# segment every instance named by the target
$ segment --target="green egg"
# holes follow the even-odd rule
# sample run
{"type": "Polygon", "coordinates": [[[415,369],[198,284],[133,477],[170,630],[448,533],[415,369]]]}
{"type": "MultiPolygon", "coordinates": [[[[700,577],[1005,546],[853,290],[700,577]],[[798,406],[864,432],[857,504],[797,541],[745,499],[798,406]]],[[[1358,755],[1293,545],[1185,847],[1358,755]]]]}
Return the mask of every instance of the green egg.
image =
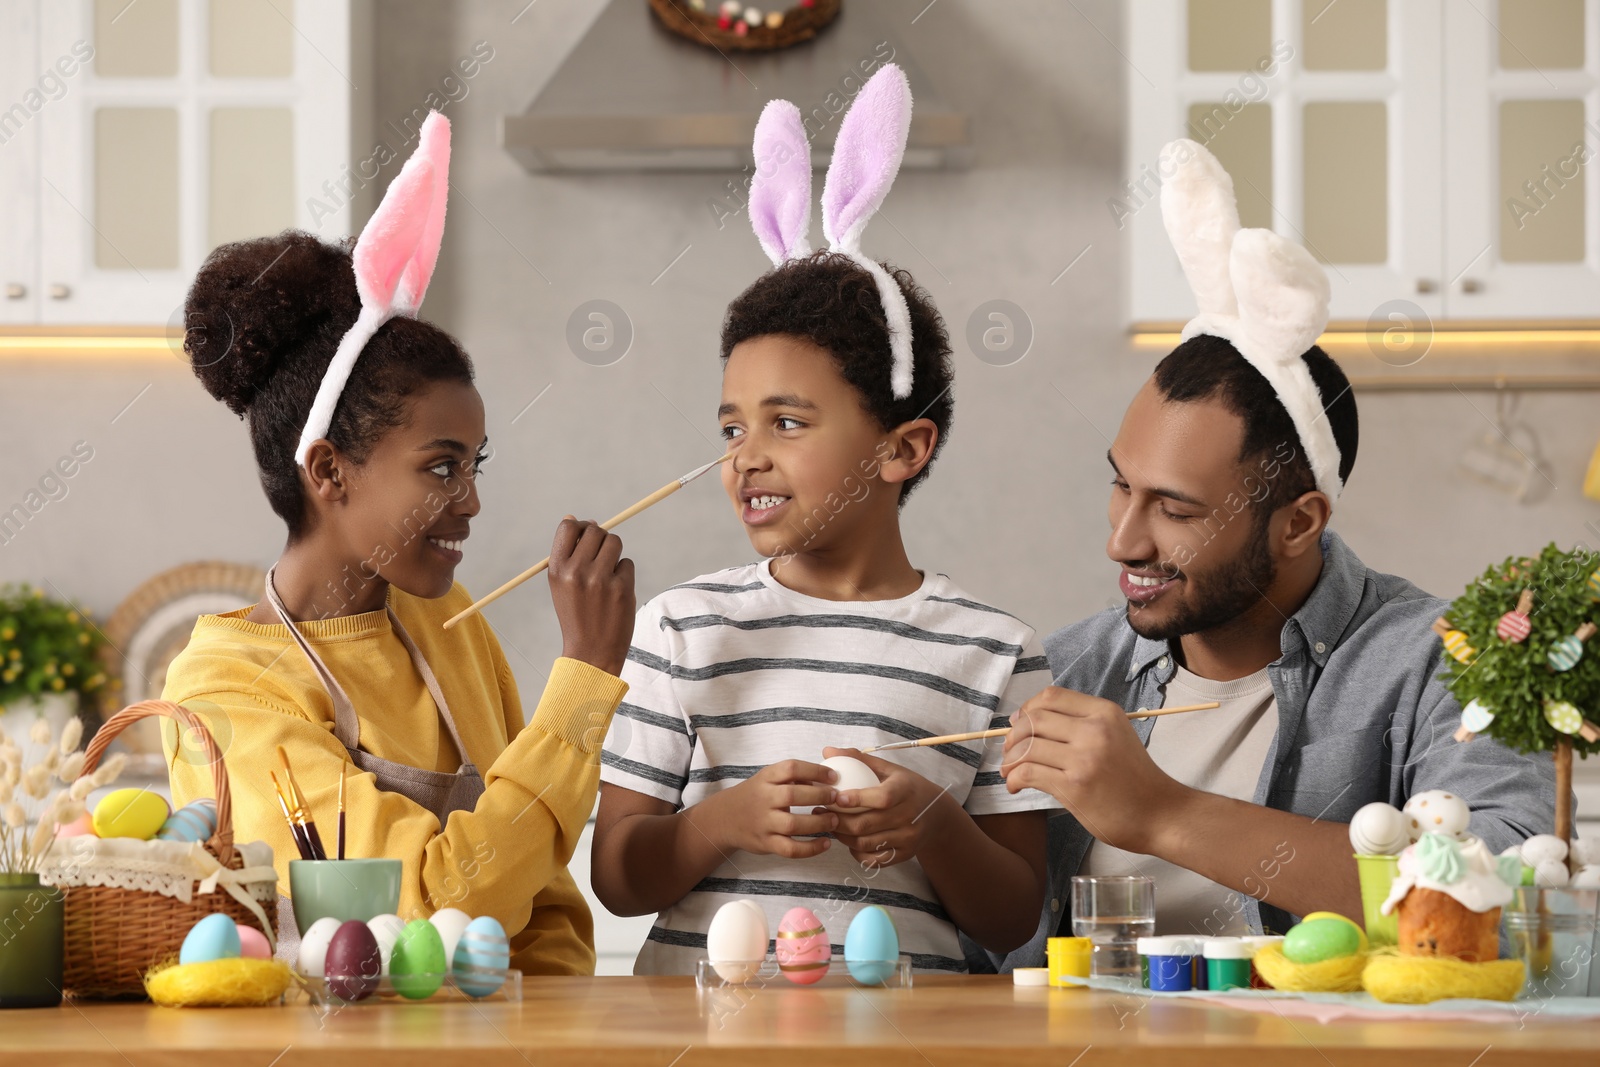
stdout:
{"type": "Polygon", "coordinates": [[[1357,928],[1351,923],[1342,919],[1312,919],[1291,928],[1285,938],[1281,949],[1284,957],[1295,963],[1307,964],[1354,955],[1360,951],[1360,937],[1357,928]]]}
{"type": "Polygon", "coordinates": [[[393,947],[389,969],[390,980],[394,990],[406,998],[418,1000],[427,998],[438,990],[450,968],[445,956],[443,941],[436,927],[430,921],[419,919],[411,922],[402,930],[393,947]]]}

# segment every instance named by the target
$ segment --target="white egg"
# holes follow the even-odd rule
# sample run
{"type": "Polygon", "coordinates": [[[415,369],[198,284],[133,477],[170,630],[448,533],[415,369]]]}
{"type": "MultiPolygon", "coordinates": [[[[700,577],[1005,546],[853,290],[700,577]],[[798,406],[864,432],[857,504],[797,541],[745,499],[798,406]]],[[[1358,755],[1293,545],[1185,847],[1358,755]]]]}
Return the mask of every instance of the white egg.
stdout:
{"type": "Polygon", "coordinates": [[[381,958],[381,974],[386,976],[389,972],[389,967],[393,948],[405,926],[405,922],[399,916],[392,914],[383,914],[375,917],[367,923],[378,945],[381,958]]]}
{"type": "Polygon", "coordinates": [[[1557,836],[1549,834],[1539,834],[1526,839],[1516,850],[1525,864],[1536,868],[1547,862],[1562,862],[1567,858],[1568,845],[1557,836]]]}
{"type": "Polygon", "coordinates": [[[437,911],[430,917],[430,921],[438,931],[444,944],[446,962],[453,960],[456,946],[472,917],[459,909],[448,907],[437,911]]]}
{"type": "Polygon", "coordinates": [[[1595,865],[1600,865],[1600,838],[1590,836],[1575,839],[1571,845],[1570,857],[1579,868],[1595,865]]]}
{"type": "Polygon", "coordinates": [[[754,902],[739,900],[724,904],[714,915],[707,932],[707,954],[717,974],[730,984],[747,982],[757,977],[765,958],[769,935],[769,924],[765,914],[754,902]]]}
{"type": "Polygon", "coordinates": [[[297,968],[302,975],[315,978],[324,977],[326,955],[333,936],[342,924],[340,920],[330,917],[319,918],[302,936],[297,959],[297,968]]]}
{"type": "Polygon", "coordinates": [[[1582,868],[1572,876],[1568,884],[1571,888],[1594,889],[1600,889],[1600,864],[1592,864],[1582,868]]]}
{"type": "Polygon", "coordinates": [[[1570,877],[1565,863],[1559,860],[1547,860],[1534,865],[1534,882],[1537,887],[1550,888],[1562,887],[1567,885],[1570,877]]]}
{"type": "MultiPolygon", "coordinates": [[[[822,764],[835,771],[839,780],[833,784],[836,790],[858,790],[872,788],[880,784],[880,780],[868,765],[862,761],[849,756],[837,756],[822,760],[822,764]]],[[[860,807],[850,808],[831,807],[831,810],[841,813],[859,813],[870,809],[860,807]]]]}
{"type": "Polygon", "coordinates": [[[1470,819],[1470,809],[1464,800],[1443,790],[1428,790],[1408,798],[1403,810],[1408,819],[1408,830],[1413,841],[1419,839],[1423,833],[1432,832],[1445,834],[1459,840],[1465,837],[1470,819]]]}
{"type": "Polygon", "coordinates": [[[1398,809],[1384,802],[1374,802],[1361,807],[1353,816],[1349,829],[1349,835],[1352,846],[1357,853],[1375,855],[1396,855],[1410,842],[1408,817],[1398,809]]]}

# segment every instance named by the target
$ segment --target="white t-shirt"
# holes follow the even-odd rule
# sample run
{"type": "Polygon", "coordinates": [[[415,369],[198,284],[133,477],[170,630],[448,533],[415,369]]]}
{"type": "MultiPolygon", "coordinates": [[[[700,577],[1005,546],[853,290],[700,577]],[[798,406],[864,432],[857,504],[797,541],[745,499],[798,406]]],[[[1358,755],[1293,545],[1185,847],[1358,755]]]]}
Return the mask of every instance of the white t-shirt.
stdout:
{"type": "MultiPolygon", "coordinates": [[[[919,589],[904,598],[863,602],[823,600],[780,586],[764,561],[708,575],[663,592],[640,610],[622,677],[631,686],[604,743],[602,781],[687,807],[742,781],[767,765],[789,758],[820,762],[825,746],[858,748],[1008,725],[1016,707],[1052,683],[1049,668],[1034,630],[1014,616],[966,597],[945,575],[925,574],[919,589]]],[[[957,932],[916,859],[876,870],[864,868],[838,843],[820,856],[799,860],[737,852],[658,917],[635,964],[635,974],[689,974],[704,955],[706,929],[719,906],[746,898],[763,908],[773,932],[788,909],[803,904],[822,920],[838,955],[851,919],[864,905],[882,905],[896,925],[902,954],[917,970],[966,971],[957,932]]],[[[880,753],[942,786],[972,815],[1059,808],[1052,798],[1033,789],[1010,795],[999,773],[1003,738],[880,753]]]]}
{"type": "MultiPolygon", "coordinates": [[[[1219,708],[1155,718],[1146,751],[1161,770],[1181,783],[1204,792],[1253,802],[1258,780],[1278,726],[1276,698],[1266,669],[1236,680],[1221,682],[1204,679],[1180,667],[1165,689],[1164,708],[1218,700],[1219,708]]],[[[1078,873],[1085,875],[1145,875],[1155,878],[1156,933],[1213,936],[1251,933],[1244,918],[1243,895],[1192,871],[1158,858],[1129,852],[1096,841],[1092,843],[1078,873]]]]}

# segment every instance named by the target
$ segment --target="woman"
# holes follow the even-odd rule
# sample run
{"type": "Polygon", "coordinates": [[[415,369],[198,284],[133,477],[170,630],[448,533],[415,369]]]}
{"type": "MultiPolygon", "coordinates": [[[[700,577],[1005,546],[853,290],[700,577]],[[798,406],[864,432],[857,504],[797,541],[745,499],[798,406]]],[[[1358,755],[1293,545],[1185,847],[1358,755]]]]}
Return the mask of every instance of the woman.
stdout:
{"type": "MultiPolygon", "coordinates": [[[[200,713],[222,746],[231,782],[236,837],[273,845],[282,894],[296,849],[270,779],[282,745],[330,851],[341,775],[347,777],[347,857],[398,857],[405,865],[398,912],[408,920],[447,906],[498,919],[512,937],[513,965],[529,973],[593,973],[591,916],[566,866],[595,800],[601,742],[626,686],[618,679],[634,618],[633,570],[614,534],[568,517],[556,530],[548,579],[565,646],[526,727],[515,680],[492,630],[479,614],[446,631],[441,624],[472,601],[453,575],[480,504],[475,480],[485,457],[484,409],[466,353],[441,329],[411,317],[429,281],[442,227],[449,127],[435,114],[424,125],[420,144],[353,250],[298,232],[222,246],[201,267],[186,301],[188,355],[205,389],[247,421],[262,484],[289,537],[255,607],[198,619],[190,643],[168,670],[164,697],[200,713]]],[[[175,804],[212,795],[210,768],[184,750],[170,764],[175,804]]]]}

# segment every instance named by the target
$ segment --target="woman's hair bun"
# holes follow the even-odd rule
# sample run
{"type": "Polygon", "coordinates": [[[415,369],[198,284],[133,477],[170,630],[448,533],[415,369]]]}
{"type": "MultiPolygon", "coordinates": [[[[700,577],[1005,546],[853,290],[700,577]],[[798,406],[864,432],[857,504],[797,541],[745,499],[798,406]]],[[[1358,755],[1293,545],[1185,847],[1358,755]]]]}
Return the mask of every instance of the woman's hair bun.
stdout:
{"type": "Polygon", "coordinates": [[[204,389],[242,417],[275,373],[298,354],[317,350],[329,358],[340,337],[358,317],[359,307],[349,244],[329,244],[304,231],[287,230],[277,235],[226,244],[215,249],[201,266],[185,301],[185,352],[204,389]]]}

